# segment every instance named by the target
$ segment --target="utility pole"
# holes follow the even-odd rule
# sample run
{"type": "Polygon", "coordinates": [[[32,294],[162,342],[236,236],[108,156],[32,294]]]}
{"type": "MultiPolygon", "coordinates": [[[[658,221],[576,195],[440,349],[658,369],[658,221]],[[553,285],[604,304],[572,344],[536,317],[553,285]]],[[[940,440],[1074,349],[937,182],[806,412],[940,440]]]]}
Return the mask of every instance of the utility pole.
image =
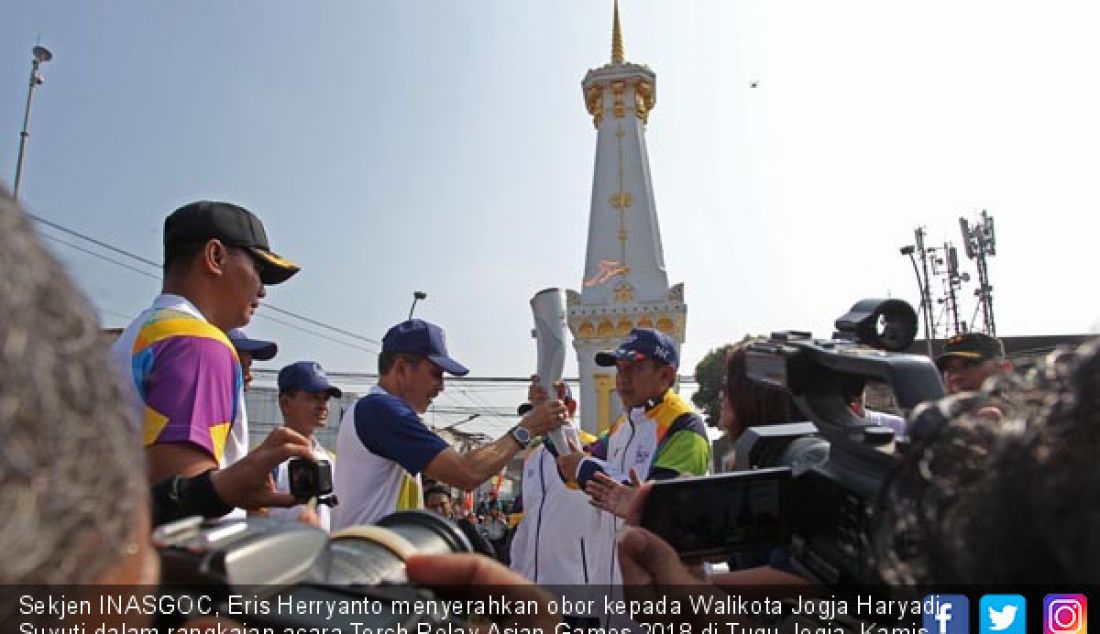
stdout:
{"type": "Polygon", "coordinates": [[[925,247],[924,240],[926,233],[923,227],[918,227],[915,231],[915,245],[908,245],[901,247],[900,253],[909,257],[913,267],[921,299],[920,304],[921,313],[924,324],[927,353],[930,359],[934,357],[933,341],[935,337],[935,328],[932,316],[932,304],[929,286],[928,253],[925,247]],[[921,264],[919,268],[914,253],[919,253],[921,264]]]}

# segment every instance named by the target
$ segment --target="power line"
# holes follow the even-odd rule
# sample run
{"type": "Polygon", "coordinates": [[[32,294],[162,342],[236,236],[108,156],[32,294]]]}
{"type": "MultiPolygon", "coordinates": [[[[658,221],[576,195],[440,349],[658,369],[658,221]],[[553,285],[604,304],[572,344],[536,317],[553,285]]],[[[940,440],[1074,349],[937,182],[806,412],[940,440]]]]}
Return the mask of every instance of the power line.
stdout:
{"type": "Polygon", "coordinates": [[[68,234],[82,239],[114,252],[131,258],[159,269],[161,268],[160,263],[155,262],[126,250],[119,248],[66,227],[38,216],[29,212],[25,212],[27,216],[41,223],[68,234]]]}
{"type": "Polygon", "coordinates": [[[154,275],[146,271],[130,265],[121,261],[79,246],[56,237],[43,233],[39,233],[43,238],[58,243],[89,255],[112,263],[136,273],[156,280],[160,280],[159,276],[154,275]]]}
{"type": "Polygon", "coordinates": [[[263,318],[283,325],[315,336],[342,345],[353,348],[373,354],[378,352],[354,343],[346,342],[313,330],[261,313],[256,313],[257,317],[263,318]]]}
{"type": "MultiPolygon", "coordinates": [[[[39,233],[42,237],[84,253],[127,269],[136,273],[159,281],[160,277],[100,253],[93,251],[44,233],[39,233]]],[[[346,342],[283,320],[257,312],[257,316],[338,344],[353,348],[373,354],[377,354],[377,351],[352,343],[346,342]]],[[[103,308],[103,312],[125,319],[132,319],[133,315],[129,316],[103,308]]]]}
{"type": "MultiPolygon", "coordinates": [[[[277,312],[293,317],[311,324],[319,326],[346,336],[361,340],[381,347],[381,342],[377,340],[362,336],[346,330],[336,327],[288,310],[280,308],[269,303],[265,302],[261,305],[277,312]]],[[[361,348],[368,351],[378,353],[374,350],[369,350],[361,348]]]]}

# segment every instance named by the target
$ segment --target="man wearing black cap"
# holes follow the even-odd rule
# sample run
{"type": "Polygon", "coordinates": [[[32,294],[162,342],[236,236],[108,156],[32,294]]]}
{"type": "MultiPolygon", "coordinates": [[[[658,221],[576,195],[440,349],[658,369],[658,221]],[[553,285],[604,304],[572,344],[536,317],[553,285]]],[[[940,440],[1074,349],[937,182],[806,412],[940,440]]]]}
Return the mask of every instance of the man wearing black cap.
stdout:
{"type": "Polygon", "coordinates": [[[520,423],[498,440],[465,454],[460,454],[424,425],[420,417],[444,388],[443,372],[462,377],[468,369],[448,356],[443,330],[436,325],[417,319],[410,319],[391,328],[384,337],[378,364],[379,382],[346,413],[339,430],[336,451],[341,463],[334,479],[335,493],[340,501],[333,514],[333,531],[353,525],[370,524],[395,511],[423,507],[420,473],[463,490],[473,489],[497,473],[534,438],[563,424],[566,409],[560,400],[546,401],[524,416],[520,423]]]}
{"type": "Polygon", "coordinates": [[[126,380],[134,389],[149,482],[154,483],[175,475],[194,477],[235,462],[248,451],[248,431],[243,415],[243,379],[238,355],[226,332],[246,325],[266,293],[264,286],[281,283],[299,271],[297,266],[271,252],[263,225],[255,215],[239,206],[222,202],[201,201],[182,206],[166,218],[164,226],[164,277],[161,295],[124,330],[111,351],[124,369],[126,380]]]}
{"type": "Polygon", "coordinates": [[[945,342],[944,351],[936,360],[936,364],[943,375],[944,382],[949,394],[954,394],[965,391],[976,391],[980,389],[985,380],[991,376],[1011,372],[1011,364],[1005,358],[1003,343],[998,339],[982,333],[972,332],[953,336],[945,342]]]}
{"type": "MultiPolygon", "coordinates": [[[[299,433],[311,442],[314,458],[332,463],[331,456],[315,437],[316,430],[325,426],[330,414],[330,399],[342,397],[342,391],[331,383],[319,364],[311,361],[300,361],[281,368],[277,378],[279,392],[278,401],[285,426],[299,433]]],[[[289,508],[270,509],[269,516],[282,519],[303,521],[328,530],[331,524],[330,509],[327,505],[319,505],[315,511],[303,504],[289,508]]],[[[279,466],[275,478],[276,490],[289,492],[288,461],[279,466]]]]}
{"type": "MultiPolygon", "coordinates": [[[[684,475],[704,475],[710,463],[710,447],[703,420],[687,401],[673,391],[679,361],[675,343],[668,335],[653,329],[635,328],[617,349],[597,353],[595,359],[598,366],[616,366],[616,388],[625,411],[597,440],[586,447],[588,454],[574,453],[559,457],[558,464],[562,477],[575,482],[598,502],[596,475],[601,473],[621,483],[631,484],[630,472],[634,470],[641,481],[670,479],[684,475]]],[[[623,520],[605,513],[591,540],[591,554],[599,575],[594,582],[620,584],[621,578],[615,548],[615,534],[623,520]]]]}

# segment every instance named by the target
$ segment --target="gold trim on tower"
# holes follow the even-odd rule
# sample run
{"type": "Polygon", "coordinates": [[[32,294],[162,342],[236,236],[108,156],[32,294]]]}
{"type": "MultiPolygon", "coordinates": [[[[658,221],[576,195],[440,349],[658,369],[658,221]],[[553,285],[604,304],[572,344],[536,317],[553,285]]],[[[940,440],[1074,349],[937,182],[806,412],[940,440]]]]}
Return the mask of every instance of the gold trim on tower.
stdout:
{"type": "MultiPolygon", "coordinates": [[[[624,279],[617,284],[613,289],[615,301],[619,303],[627,304],[633,302],[635,298],[635,291],[633,286],[624,279]]],[[[624,335],[627,333],[620,333],[624,335]]]]}
{"type": "Polygon", "coordinates": [[[597,433],[601,433],[610,427],[611,397],[616,388],[615,379],[608,374],[604,373],[593,374],[593,381],[596,394],[597,406],[597,433]]]}
{"type": "Polygon", "coordinates": [[[610,83],[613,96],[613,115],[617,118],[623,118],[625,115],[625,89],[626,85],[625,81],[617,80],[610,83]]]}
{"type": "Polygon", "coordinates": [[[625,61],[625,56],[619,15],[618,0],[615,0],[614,7],[613,29],[612,38],[612,48],[611,63],[622,65],[625,61]]]}
{"type": "Polygon", "coordinates": [[[644,80],[640,80],[635,85],[635,112],[637,117],[644,123],[648,123],[648,116],[655,104],[655,98],[652,84],[644,80]]]}
{"type": "Polygon", "coordinates": [[[594,127],[598,128],[603,119],[604,114],[603,99],[603,94],[604,88],[602,84],[594,84],[586,91],[586,106],[588,111],[593,117],[594,127]]]}

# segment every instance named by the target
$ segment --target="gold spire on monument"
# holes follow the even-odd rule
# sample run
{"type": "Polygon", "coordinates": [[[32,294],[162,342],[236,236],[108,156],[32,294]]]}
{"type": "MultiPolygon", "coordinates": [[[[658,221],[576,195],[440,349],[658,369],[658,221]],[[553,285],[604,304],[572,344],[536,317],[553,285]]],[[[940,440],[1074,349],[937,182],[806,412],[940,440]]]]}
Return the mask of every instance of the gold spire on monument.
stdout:
{"type": "Polygon", "coordinates": [[[625,63],[625,56],[620,23],[618,0],[615,0],[614,7],[614,15],[612,39],[612,51],[611,60],[612,64],[620,65],[625,63]]]}

